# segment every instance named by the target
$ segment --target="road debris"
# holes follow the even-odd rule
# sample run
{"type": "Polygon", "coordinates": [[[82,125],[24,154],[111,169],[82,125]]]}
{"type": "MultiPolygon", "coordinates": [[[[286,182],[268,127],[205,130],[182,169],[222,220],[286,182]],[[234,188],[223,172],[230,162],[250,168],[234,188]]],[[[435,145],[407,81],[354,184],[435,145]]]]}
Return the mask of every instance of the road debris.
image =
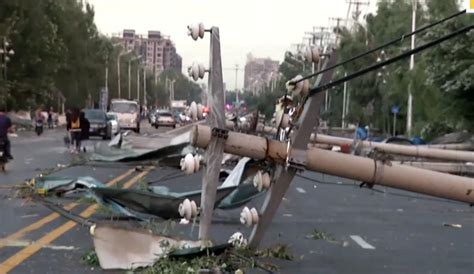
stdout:
{"type": "Polygon", "coordinates": [[[460,224],[444,223],[443,222],[443,226],[447,227],[456,228],[462,228],[462,225],[460,224]]]}
{"type": "Polygon", "coordinates": [[[339,244],[339,243],[335,238],[334,236],[324,231],[319,231],[321,230],[314,229],[313,232],[307,235],[306,236],[307,239],[320,240],[324,240],[330,243],[339,244]]]}

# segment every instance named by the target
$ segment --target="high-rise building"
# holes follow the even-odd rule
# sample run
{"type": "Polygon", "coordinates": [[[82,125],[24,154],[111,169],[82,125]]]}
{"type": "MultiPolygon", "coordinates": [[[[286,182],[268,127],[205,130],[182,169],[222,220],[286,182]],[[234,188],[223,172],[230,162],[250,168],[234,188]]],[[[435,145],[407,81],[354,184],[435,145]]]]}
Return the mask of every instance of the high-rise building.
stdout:
{"type": "Polygon", "coordinates": [[[266,86],[271,86],[279,77],[279,62],[273,60],[269,58],[254,58],[251,54],[247,54],[247,62],[245,66],[244,85],[245,91],[250,92],[254,94],[258,94],[262,92],[266,86]]]}
{"type": "Polygon", "coordinates": [[[176,48],[174,44],[168,36],[163,36],[160,31],[149,31],[147,36],[136,34],[135,30],[125,29],[122,34],[114,38],[119,39],[122,43],[125,51],[135,51],[137,54],[142,56],[142,59],[149,71],[153,72],[153,74],[158,75],[163,71],[167,69],[175,69],[181,71],[182,67],[182,59],[176,51],[176,48]]]}

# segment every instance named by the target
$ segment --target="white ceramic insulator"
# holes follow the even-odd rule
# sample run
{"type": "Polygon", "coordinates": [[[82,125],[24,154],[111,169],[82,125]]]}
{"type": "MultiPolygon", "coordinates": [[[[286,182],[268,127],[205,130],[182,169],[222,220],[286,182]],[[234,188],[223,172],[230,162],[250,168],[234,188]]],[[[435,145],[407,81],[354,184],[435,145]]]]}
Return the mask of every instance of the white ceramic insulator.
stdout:
{"type": "Polygon", "coordinates": [[[180,164],[182,172],[183,171],[187,174],[192,174],[194,173],[196,169],[195,165],[195,160],[194,156],[190,153],[188,153],[185,157],[181,159],[180,164]]]}
{"type": "Polygon", "coordinates": [[[199,28],[199,32],[198,34],[201,39],[204,37],[205,31],[205,27],[203,23],[199,23],[198,28],[199,28]]]}
{"type": "Polygon", "coordinates": [[[198,64],[195,62],[194,61],[190,68],[189,66],[188,72],[189,76],[195,81],[197,81],[199,78],[199,64],[198,64]]]}
{"type": "Polygon", "coordinates": [[[189,221],[190,220],[193,218],[197,217],[198,213],[198,211],[196,203],[194,201],[187,199],[185,199],[179,206],[179,212],[180,216],[189,221]]]}
{"type": "Polygon", "coordinates": [[[202,119],[203,117],[203,106],[200,102],[198,105],[197,103],[197,115],[198,119],[202,119]]]}
{"type": "Polygon", "coordinates": [[[204,78],[204,77],[206,70],[203,64],[198,64],[198,72],[199,78],[202,78],[200,79],[204,78]]]}
{"type": "Polygon", "coordinates": [[[194,25],[189,25],[188,28],[188,35],[191,36],[193,40],[197,40],[199,37],[199,25],[198,25],[192,24],[194,25]]]}
{"type": "Polygon", "coordinates": [[[270,188],[271,183],[271,179],[269,174],[266,172],[258,171],[253,180],[253,185],[260,191],[266,190],[270,188]]]}
{"type": "Polygon", "coordinates": [[[240,215],[240,222],[248,227],[250,227],[257,224],[259,220],[259,218],[257,210],[255,208],[249,209],[248,207],[244,207],[240,215]]]}
{"type": "Polygon", "coordinates": [[[306,46],[304,53],[303,52],[304,59],[308,62],[315,63],[319,62],[320,58],[320,53],[319,48],[315,47],[312,47],[308,46],[307,48],[306,46]]]}
{"type": "Polygon", "coordinates": [[[305,61],[310,62],[312,62],[312,48],[310,46],[306,46],[304,50],[303,54],[305,61]]]}
{"type": "Polygon", "coordinates": [[[294,95],[299,95],[303,89],[304,87],[304,86],[303,82],[298,82],[294,85],[291,85],[288,83],[293,82],[299,81],[304,77],[300,75],[295,76],[293,79],[288,82],[287,83],[287,90],[293,94],[294,95]]]}
{"type": "Polygon", "coordinates": [[[192,120],[195,121],[197,120],[197,104],[193,101],[190,106],[190,115],[192,120]]]}
{"type": "Polygon", "coordinates": [[[241,232],[236,232],[229,238],[228,243],[230,243],[235,247],[245,247],[247,244],[247,238],[246,240],[241,232]]]}
{"type": "Polygon", "coordinates": [[[200,163],[202,159],[203,158],[199,155],[195,155],[194,158],[194,172],[198,172],[200,168],[200,163]]]}

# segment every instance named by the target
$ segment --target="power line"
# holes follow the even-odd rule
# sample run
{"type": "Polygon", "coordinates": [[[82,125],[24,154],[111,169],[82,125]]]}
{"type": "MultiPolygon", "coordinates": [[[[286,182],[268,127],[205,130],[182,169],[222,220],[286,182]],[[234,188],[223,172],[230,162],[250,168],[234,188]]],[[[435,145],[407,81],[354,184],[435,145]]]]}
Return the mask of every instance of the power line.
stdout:
{"type": "Polygon", "coordinates": [[[474,28],[474,25],[470,25],[453,32],[440,38],[425,44],[416,48],[412,50],[407,51],[397,56],[378,63],[369,67],[360,70],[354,73],[331,82],[325,85],[319,86],[310,90],[309,96],[312,96],[319,92],[323,91],[338,85],[355,78],[360,76],[366,73],[380,68],[410,56],[410,55],[415,54],[450,39],[456,36],[467,32],[474,28]]]}
{"type": "Polygon", "coordinates": [[[466,10],[463,10],[433,23],[429,24],[414,31],[403,35],[395,39],[385,43],[373,49],[367,51],[334,65],[327,68],[319,71],[315,73],[308,75],[297,81],[293,81],[292,84],[295,84],[302,81],[306,80],[333,69],[344,65],[348,63],[368,55],[374,52],[394,44],[402,41],[406,38],[426,30],[447,21],[457,17],[466,13],[466,10]]]}

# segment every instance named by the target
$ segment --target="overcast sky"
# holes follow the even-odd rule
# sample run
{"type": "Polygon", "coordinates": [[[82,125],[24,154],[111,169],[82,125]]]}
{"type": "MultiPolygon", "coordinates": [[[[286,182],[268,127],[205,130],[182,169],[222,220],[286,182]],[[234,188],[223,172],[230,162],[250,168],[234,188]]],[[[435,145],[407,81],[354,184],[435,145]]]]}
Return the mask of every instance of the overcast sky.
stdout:
{"type": "MultiPolygon", "coordinates": [[[[141,34],[146,34],[148,30],[160,30],[164,35],[169,35],[176,45],[178,53],[183,57],[183,70],[189,66],[194,60],[208,65],[209,51],[209,35],[203,40],[195,41],[188,37],[186,26],[195,23],[203,22],[206,27],[215,26],[220,27],[222,57],[224,78],[228,89],[233,89],[235,85],[235,63],[244,68],[246,57],[250,51],[255,57],[269,57],[276,60],[282,61],[285,51],[291,48],[292,44],[301,42],[306,31],[311,31],[313,26],[328,26],[330,17],[346,17],[348,5],[345,0],[171,0],[87,0],[95,7],[96,15],[96,24],[101,32],[110,35],[118,33],[124,29],[134,29],[141,34]]],[[[243,86],[243,71],[239,71],[238,78],[238,89],[243,86]]],[[[375,10],[375,0],[371,0],[371,7],[363,7],[363,11],[375,10]]]]}
{"type": "MultiPolygon", "coordinates": [[[[327,26],[329,22],[328,17],[345,17],[347,12],[346,0],[294,0],[290,1],[274,0],[139,0],[88,0],[95,7],[96,17],[96,23],[100,31],[109,35],[120,32],[124,29],[134,29],[139,33],[146,34],[148,30],[160,30],[164,35],[169,35],[176,45],[178,53],[183,57],[183,69],[187,68],[194,60],[208,65],[209,41],[208,36],[203,40],[193,41],[187,34],[186,25],[202,22],[208,27],[217,25],[220,29],[224,80],[228,89],[233,89],[235,85],[235,70],[228,70],[234,68],[237,63],[242,69],[246,61],[246,56],[250,52],[256,57],[268,57],[282,61],[284,53],[294,43],[301,43],[305,31],[311,31],[313,26],[327,26]]],[[[239,71],[238,78],[238,88],[243,86],[243,71],[239,71]]]]}

